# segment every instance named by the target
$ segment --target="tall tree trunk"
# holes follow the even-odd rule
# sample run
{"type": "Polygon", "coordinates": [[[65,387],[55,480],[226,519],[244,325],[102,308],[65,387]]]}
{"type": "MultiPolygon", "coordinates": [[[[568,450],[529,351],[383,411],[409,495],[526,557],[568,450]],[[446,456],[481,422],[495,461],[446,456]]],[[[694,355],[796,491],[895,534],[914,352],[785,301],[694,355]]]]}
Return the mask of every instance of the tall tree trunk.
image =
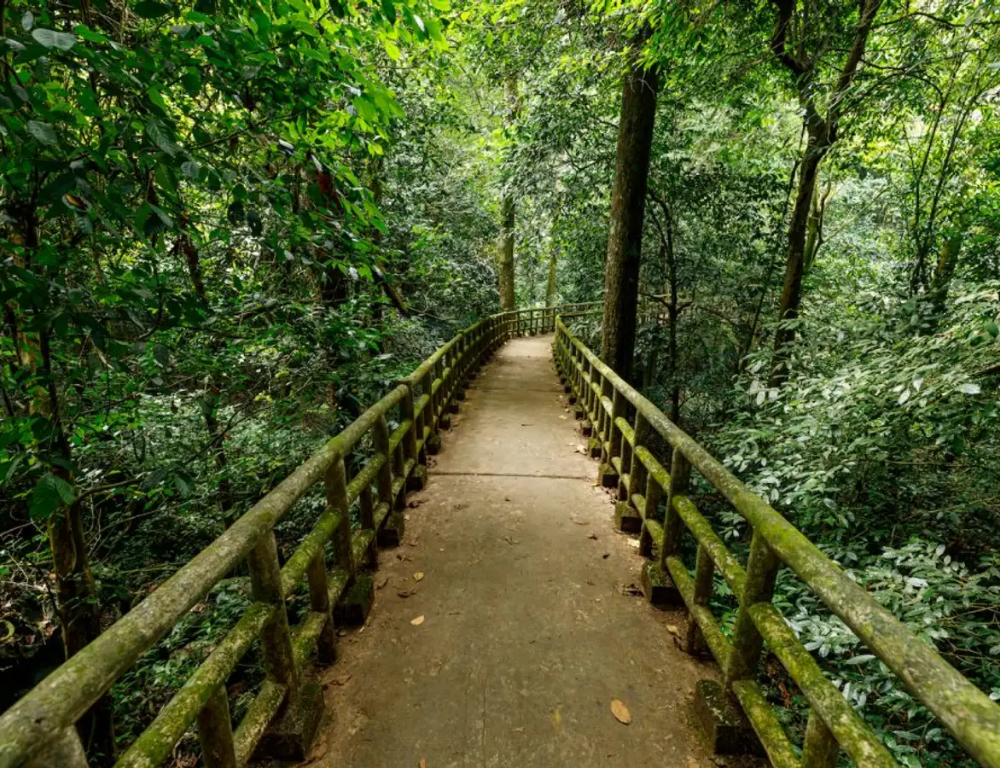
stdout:
{"type": "Polygon", "coordinates": [[[545,301],[545,306],[549,307],[554,306],[556,297],[557,277],[557,254],[554,248],[550,255],[546,288],[545,301]]]}
{"type": "MultiPolygon", "coordinates": [[[[514,259],[515,239],[516,207],[513,182],[508,177],[504,184],[501,203],[501,232],[498,256],[498,271],[500,306],[501,311],[509,311],[515,309],[515,266],[514,259]]],[[[517,93],[517,81],[514,75],[508,74],[505,80],[505,98],[508,108],[505,123],[505,129],[509,129],[513,124],[520,110],[520,105],[517,93]]]]}
{"type": "Polygon", "coordinates": [[[624,79],[615,172],[611,203],[609,240],[605,264],[605,291],[603,311],[602,359],[626,380],[631,376],[637,321],[639,279],[645,201],[657,102],[658,76],[655,70],[645,71],[637,59],[624,79]]]}
{"type": "MultiPolygon", "coordinates": [[[[59,507],[48,520],[47,531],[53,559],[57,607],[66,659],[70,658],[101,634],[100,606],[92,573],[82,523],[82,504],[75,499],[71,504],[59,507]]],[[[72,462],[72,450],[61,418],[59,397],[51,363],[50,331],[46,329],[39,334],[39,351],[47,398],[44,405],[39,401],[39,413],[47,418],[51,424],[56,453],[62,466],[54,467],[52,471],[55,476],[75,489],[74,477],[68,468],[72,462]]],[[[115,755],[115,739],[111,696],[105,693],[78,722],[78,729],[90,759],[100,765],[112,765],[115,755]]]]}
{"type": "Polygon", "coordinates": [[[819,166],[826,152],[826,142],[816,129],[809,128],[809,140],[799,167],[799,184],[788,232],[784,283],[779,308],[779,327],[776,332],[770,386],[778,386],[786,380],[788,375],[788,359],[791,343],[795,337],[795,329],[787,326],[785,322],[797,319],[802,297],[802,281],[805,270],[805,260],[810,216],[817,183],[819,166]]]}
{"type": "Polygon", "coordinates": [[[508,184],[504,191],[502,201],[502,217],[501,238],[499,254],[499,268],[498,272],[499,280],[500,308],[502,312],[515,309],[514,263],[515,215],[515,204],[512,192],[508,184]]]}

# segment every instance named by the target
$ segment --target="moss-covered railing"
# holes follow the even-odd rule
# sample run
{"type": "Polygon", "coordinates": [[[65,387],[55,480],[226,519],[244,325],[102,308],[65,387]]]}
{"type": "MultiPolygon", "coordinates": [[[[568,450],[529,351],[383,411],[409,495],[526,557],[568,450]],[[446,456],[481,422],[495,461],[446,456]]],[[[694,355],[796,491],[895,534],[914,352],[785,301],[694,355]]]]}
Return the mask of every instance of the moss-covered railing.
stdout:
{"type": "Polygon", "coordinates": [[[840,749],[858,766],[896,766],[893,757],[804,647],[771,600],[778,568],[786,566],[814,592],[942,723],[979,765],[1000,768],[1000,708],[878,603],[771,506],[751,491],[652,404],[603,363],[557,319],[554,351],[557,367],[591,441],[591,453],[601,460],[600,480],[617,488],[620,501],[616,516],[633,515],[640,530],[640,551],[654,560],[645,566],[643,582],[649,594],[658,589],[663,600],[678,594],[688,611],[688,625],[681,642],[689,653],[707,647],[721,668],[723,681],[717,706],[738,703],[775,767],[829,768],[836,764],[840,749]],[[764,642],[809,700],[810,711],[800,752],[793,747],[757,682],[764,642]],[[736,559],[687,495],[693,468],[753,527],[746,567],[736,559]],[[730,637],[726,635],[709,607],[716,570],[738,599],[739,607],[730,637]],[[691,534],[697,545],[693,574],[680,557],[681,536],[691,534]],[[662,462],[652,446],[666,443],[671,455],[662,462]]]}
{"type": "MultiPolygon", "coordinates": [[[[159,765],[196,720],[206,768],[244,766],[260,746],[267,730],[298,707],[298,720],[309,721],[306,700],[320,708],[303,675],[313,655],[326,664],[335,659],[337,606],[371,603],[372,578],[365,572],[377,567],[377,545],[396,543],[401,535],[407,490],[423,487],[428,453],[434,453],[469,380],[497,347],[511,336],[552,331],[557,320],[554,307],[506,312],[480,321],[441,347],[413,372],[265,496],[211,544],[83,650],[67,661],[0,717],[0,768],[29,765],[86,768],[87,761],[74,725],[148,649],[152,647],[219,582],[246,561],[254,602],[115,765],[133,767],[159,765]],[[324,483],[327,507],[289,558],[280,562],[273,528],[317,483],[324,483]],[[225,682],[244,655],[259,640],[267,676],[236,730],[232,730],[225,682]],[[290,625],[285,601],[305,578],[308,585],[308,609],[296,625],[290,625]],[[361,525],[352,531],[351,510],[355,509],[361,525]]],[[[275,757],[290,747],[278,742],[275,757]]]]}

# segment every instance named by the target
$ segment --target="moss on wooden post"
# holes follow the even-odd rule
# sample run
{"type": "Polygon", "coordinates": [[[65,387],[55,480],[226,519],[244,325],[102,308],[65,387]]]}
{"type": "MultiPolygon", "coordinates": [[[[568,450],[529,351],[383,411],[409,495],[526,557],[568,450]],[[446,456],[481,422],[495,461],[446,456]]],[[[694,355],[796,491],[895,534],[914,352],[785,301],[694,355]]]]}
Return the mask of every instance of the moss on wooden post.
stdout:
{"type": "Polygon", "coordinates": [[[320,548],[307,567],[307,574],[311,611],[324,614],[327,618],[317,640],[317,656],[319,661],[324,664],[332,664],[336,659],[336,635],[332,617],[329,595],[329,585],[323,548],[320,548]]]}
{"type": "Polygon", "coordinates": [[[740,605],[733,633],[733,649],[725,670],[725,684],[728,691],[735,680],[752,678],[761,652],[762,640],[748,609],[756,604],[770,602],[773,592],[779,562],[759,531],[755,530],[752,537],[743,592],[739,597],[740,605]]]}
{"type": "Polygon", "coordinates": [[[839,746],[835,738],[820,717],[815,709],[810,709],[804,741],[801,764],[802,768],[835,768],[839,751],[839,746]]]}
{"type": "Polygon", "coordinates": [[[682,521],[674,505],[675,499],[687,493],[690,475],[690,465],[682,450],[675,447],[673,451],[670,474],[670,481],[665,508],[664,533],[660,554],[660,565],[665,571],[667,558],[677,553],[681,531],[682,521]]]}
{"type": "Polygon", "coordinates": [[[332,538],[337,566],[351,574],[355,571],[353,559],[349,508],[350,506],[347,488],[346,467],[342,456],[337,456],[331,463],[325,474],[325,490],[327,505],[338,512],[339,516],[337,529],[332,538]]]}
{"type": "Polygon", "coordinates": [[[248,557],[253,598],[259,602],[273,605],[275,609],[263,625],[260,636],[267,677],[287,687],[291,698],[296,694],[300,683],[299,673],[295,663],[285,605],[275,537],[273,531],[268,530],[248,557]]]}
{"type": "Polygon", "coordinates": [[[198,731],[205,768],[237,768],[227,691],[225,684],[220,684],[213,693],[208,702],[202,709],[198,716],[198,731]]]}

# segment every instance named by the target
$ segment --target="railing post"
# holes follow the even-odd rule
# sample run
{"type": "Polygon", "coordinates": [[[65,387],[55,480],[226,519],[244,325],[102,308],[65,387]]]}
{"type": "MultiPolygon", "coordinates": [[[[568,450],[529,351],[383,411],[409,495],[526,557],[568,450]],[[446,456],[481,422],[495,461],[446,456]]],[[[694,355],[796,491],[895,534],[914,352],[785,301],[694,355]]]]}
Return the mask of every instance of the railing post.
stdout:
{"type": "Polygon", "coordinates": [[[377,474],[378,502],[389,504],[390,510],[393,502],[392,495],[393,478],[390,451],[390,434],[388,424],[384,415],[380,415],[373,428],[373,442],[376,452],[384,457],[384,461],[377,474]]]}
{"type": "Polygon", "coordinates": [[[739,608],[733,633],[733,647],[729,660],[725,667],[725,689],[730,692],[732,682],[752,677],[761,652],[762,639],[749,613],[749,609],[755,604],[770,601],[773,593],[779,562],[761,534],[755,529],[752,536],[747,565],[746,579],[743,594],[739,596],[739,608]]]}
{"type": "Polygon", "coordinates": [[[317,640],[317,657],[321,664],[332,664],[336,659],[336,651],[337,641],[331,612],[332,608],[329,595],[329,589],[325,556],[322,547],[310,562],[306,571],[309,589],[310,611],[322,613],[326,616],[326,620],[317,640]]]}
{"type": "MultiPolygon", "coordinates": [[[[637,455],[637,451],[640,446],[644,446],[649,437],[651,430],[649,422],[637,407],[633,428],[634,434],[634,443],[632,447],[628,475],[628,484],[626,489],[627,501],[635,507],[632,498],[640,489],[645,490],[647,473],[644,465],[637,455]]],[[[643,517],[653,516],[648,510],[643,509],[643,517]]]]}
{"type": "Polygon", "coordinates": [[[836,765],[839,749],[839,745],[834,736],[815,710],[811,708],[809,714],[803,745],[801,768],[832,768],[836,765]]]}
{"type": "Polygon", "coordinates": [[[88,763],[83,746],[76,728],[72,725],[56,732],[34,757],[26,764],[25,768],[50,768],[55,765],[64,768],[88,768],[88,763]]]}
{"type": "MultiPolygon", "coordinates": [[[[274,530],[267,530],[248,557],[252,593],[254,600],[273,605],[275,609],[260,631],[266,675],[276,682],[286,686],[289,700],[294,699],[298,692],[300,679],[295,662],[281,581],[281,575],[274,530]]],[[[341,511],[341,520],[349,523],[346,506],[341,511]]],[[[348,558],[351,549],[348,544],[348,558]]]]}
{"type": "Polygon", "coordinates": [[[682,521],[673,505],[676,497],[687,493],[690,475],[690,466],[682,451],[678,448],[673,448],[670,475],[670,484],[667,495],[663,531],[663,542],[661,547],[660,560],[661,567],[667,572],[667,558],[677,553],[681,531],[682,521]]]}
{"type": "Polygon", "coordinates": [[[203,755],[204,768],[237,768],[237,762],[234,747],[227,691],[225,684],[221,682],[198,715],[198,732],[203,755]]]}
{"type": "Polygon", "coordinates": [[[338,526],[332,538],[337,567],[343,569],[352,575],[355,569],[354,565],[347,486],[346,467],[343,457],[337,456],[327,470],[325,478],[325,492],[328,507],[336,510],[339,516],[338,526]]]}

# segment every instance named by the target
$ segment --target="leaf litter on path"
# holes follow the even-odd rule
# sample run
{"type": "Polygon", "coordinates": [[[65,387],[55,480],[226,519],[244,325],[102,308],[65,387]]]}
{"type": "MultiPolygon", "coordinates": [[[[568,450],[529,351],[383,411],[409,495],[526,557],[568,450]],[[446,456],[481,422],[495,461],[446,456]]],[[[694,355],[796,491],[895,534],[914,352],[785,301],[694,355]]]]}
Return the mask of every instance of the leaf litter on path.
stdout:
{"type": "Polygon", "coordinates": [[[631,723],[632,718],[629,708],[619,699],[611,699],[611,711],[614,717],[621,723],[627,725],[631,723]]]}
{"type": "Polygon", "coordinates": [[[424,615],[420,615],[410,620],[411,625],[418,626],[424,623],[425,617],[424,615]]]}

